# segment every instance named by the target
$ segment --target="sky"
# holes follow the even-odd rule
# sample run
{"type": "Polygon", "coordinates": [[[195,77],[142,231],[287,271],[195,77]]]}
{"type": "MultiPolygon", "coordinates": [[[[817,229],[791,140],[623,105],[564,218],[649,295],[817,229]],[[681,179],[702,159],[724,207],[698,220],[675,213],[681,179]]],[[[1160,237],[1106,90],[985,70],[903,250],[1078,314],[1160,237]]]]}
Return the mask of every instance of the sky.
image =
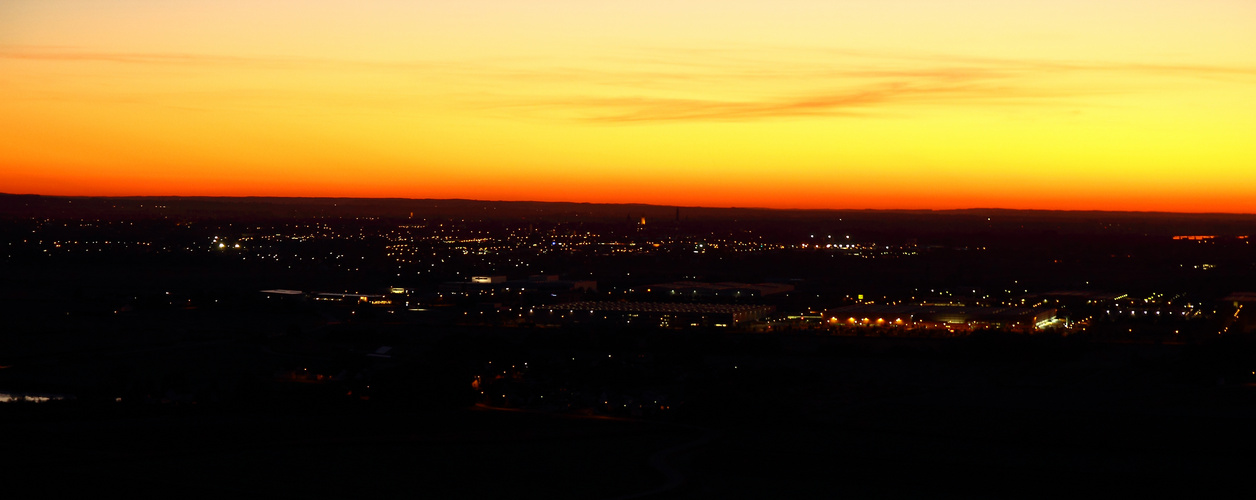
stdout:
{"type": "Polygon", "coordinates": [[[621,2],[577,0],[344,1],[340,0],[5,0],[0,3],[0,192],[53,195],[156,196],[299,196],[445,198],[788,208],[919,209],[988,208],[1256,213],[1256,3],[1249,0],[638,0],[621,2]]]}

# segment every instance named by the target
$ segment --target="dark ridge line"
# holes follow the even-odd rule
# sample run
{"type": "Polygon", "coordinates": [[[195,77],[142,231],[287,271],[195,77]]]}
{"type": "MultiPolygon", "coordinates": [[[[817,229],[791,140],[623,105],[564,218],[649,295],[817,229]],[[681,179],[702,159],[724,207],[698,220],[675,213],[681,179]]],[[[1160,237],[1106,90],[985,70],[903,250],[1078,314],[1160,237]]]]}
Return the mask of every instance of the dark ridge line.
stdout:
{"type": "Polygon", "coordinates": [[[1083,215],[1089,214],[1112,215],[1125,214],[1140,215],[1217,216],[1251,216],[1256,214],[1248,212],[1184,212],[1145,210],[1027,209],[984,207],[949,209],[917,208],[887,209],[867,208],[789,208],[681,205],[671,204],[578,202],[574,201],[498,200],[483,200],[467,198],[331,197],[240,196],[192,196],[170,195],[120,196],[73,196],[7,193],[0,192],[0,198],[32,198],[54,200],[160,200],[242,202],[277,201],[297,202],[302,201],[416,202],[444,202],[490,204],[539,204],[555,206],[566,205],[582,206],[675,209],[762,211],[788,213],[814,212],[819,213],[922,213],[945,214],[978,214],[989,213],[1083,215]]]}

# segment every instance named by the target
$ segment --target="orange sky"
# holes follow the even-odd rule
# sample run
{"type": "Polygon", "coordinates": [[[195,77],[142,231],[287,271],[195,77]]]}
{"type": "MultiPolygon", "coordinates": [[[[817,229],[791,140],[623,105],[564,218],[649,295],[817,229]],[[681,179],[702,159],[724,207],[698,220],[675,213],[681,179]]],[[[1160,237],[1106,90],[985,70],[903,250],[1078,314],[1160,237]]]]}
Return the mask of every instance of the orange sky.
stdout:
{"type": "Polygon", "coordinates": [[[0,192],[75,195],[355,196],[611,202],[797,208],[1017,208],[1256,212],[1256,3],[1245,0],[1144,1],[886,0],[876,2],[653,0],[614,3],[561,0],[376,1],[7,0],[0,13],[0,192]]]}

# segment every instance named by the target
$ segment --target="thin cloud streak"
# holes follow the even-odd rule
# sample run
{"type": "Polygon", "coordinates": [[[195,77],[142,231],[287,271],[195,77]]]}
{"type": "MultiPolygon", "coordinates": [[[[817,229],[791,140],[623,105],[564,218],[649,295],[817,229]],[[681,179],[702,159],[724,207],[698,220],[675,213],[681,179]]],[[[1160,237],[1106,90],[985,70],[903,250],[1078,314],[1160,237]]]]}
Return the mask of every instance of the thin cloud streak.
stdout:
{"type": "Polygon", "coordinates": [[[924,105],[978,104],[985,106],[1058,105],[1060,100],[1079,96],[1080,92],[1029,91],[1015,88],[975,85],[919,85],[901,82],[843,92],[824,93],[785,99],[757,101],[726,101],[706,99],[666,99],[637,97],[580,99],[564,103],[537,104],[576,110],[594,109],[602,112],[582,118],[587,122],[622,123],[696,121],[745,121],[775,118],[840,117],[874,117],[891,105],[907,104],[924,105]]]}
{"type": "MultiPolygon", "coordinates": [[[[863,52],[833,49],[753,50],[693,49],[642,50],[593,60],[558,61],[551,59],[486,59],[462,61],[381,61],[280,57],[243,57],[200,54],[91,52],[43,47],[0,46],[0,59],[57,63],[103,62],[133,65],[198,66],[214,72],[232,68],[273,69],[300,71],[377,71],[403,78],[456,82],[462,91],[422,97],[421,93],[363,96],[352,93],[361,89],[343,89],[344,95],[326,100],[347,107],[376,108],[383,104],[442,100],[446,104],[515,119],[551,119],[602,124],[659,122],[756,121],[813,117],[865,117],[888,113],[904,106],[1004,107],[1066,104],[1082,107],[1084,98],[1153,91],[1156,79],[1179,78],[1243,83],[1256,81],[1256,67],[1183,64],[1158,64],[1019,60],[948,55],[863,52]],[[1046,83],[1046,79],[1089,75],[1108,76],[1136,75],[1122,83],[1046,83]],[[568,95],[555,97],[555,87],[568,95]]],[[[224,93],[230,101],[253,95],[237,89],[224,93]]],[[[279,94],[277,89],[254,89],[279,94]]]]}
{"type": "MultiPolygon", "coordinates": [[[[348,59],[259,56],[252,57],[191,53],[81,52],[68,47],[24,46],[0,46],[0,59],[59,62],[107,62],[164,65],[176,64],[214,65],[362,68],[432,70],[464,70],[484,76],[495,76],[563,80],[581,76],[594,81],[626,76],[635,79],[694,79],[713,78],[736,79],[774,79],[808,77],[896,77],[917,76],[930,77],[978,75],[1005,76],[1018,73],[1047,71],[1076,72],[1112,72],[1194,76],[1230,76],[1256,79],[1256,66],[1231,66],[1188,64],[1165,64],[1004,59],[936,54],[907,54],[815,49],[811,52],[836,58],[828,63],[792,63],[775,60],[768,54],[761,57],[711,58],[706,62],[674,57],[676,53],[709,54],[711,50],[664,49],[671,57],[620,56],[599,58],[603,61],[616,61],[630,69],[610,70],[596,68],[564,66],[542,67],[544,59],[499,58],[464,61],[379,61],[348,59]],[[929,67],[886,68],[885,61],[931,62],[929,67]],[[669,72],[646,68],[652,66],[680,68],[669,72]],[[862,59],[881,63],[857,62],[862,59]],[[511,67],[526,66],[526,70],[511,67]]],[[[809,51],[793,49],[793,53],[804,53],[809,51]]]]}

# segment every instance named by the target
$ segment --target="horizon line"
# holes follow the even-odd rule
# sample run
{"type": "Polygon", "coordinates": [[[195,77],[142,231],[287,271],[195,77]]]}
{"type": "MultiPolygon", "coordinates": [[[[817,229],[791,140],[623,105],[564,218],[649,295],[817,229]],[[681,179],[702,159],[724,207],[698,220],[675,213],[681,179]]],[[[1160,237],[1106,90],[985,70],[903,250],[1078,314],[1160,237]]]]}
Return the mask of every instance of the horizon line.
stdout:
{"type": "Polygon", "coordinates": [[[58,198],[104,199],[128,199],[151,198],[180,199],[236,199],[240,200],[257,199],[324,200],[387,200],[410,201],[455,201],[489,203],[530,203],[613,206],[619,205],[628,206],[632,205],[649,207],[702,209],[713,210],[753,210],[791,212],[813,211],[846,212],[948,212],[983,211],[1033,212],[1158,214],[1175,215],[1212,215],[1245,216],[1256,215],[1252,212],[1190,212],[1155,210],[1060,209],[981,207],[958,208],[788,208],[728,206],[727,207],[631,202],[594,202],[572,201],[516,200],[492,200],[468,198],[422,198],[388,197],[319,196],[211,195],[52,195],[32,193],[12,193],[0,192],[0,196],[58,198]]]}

